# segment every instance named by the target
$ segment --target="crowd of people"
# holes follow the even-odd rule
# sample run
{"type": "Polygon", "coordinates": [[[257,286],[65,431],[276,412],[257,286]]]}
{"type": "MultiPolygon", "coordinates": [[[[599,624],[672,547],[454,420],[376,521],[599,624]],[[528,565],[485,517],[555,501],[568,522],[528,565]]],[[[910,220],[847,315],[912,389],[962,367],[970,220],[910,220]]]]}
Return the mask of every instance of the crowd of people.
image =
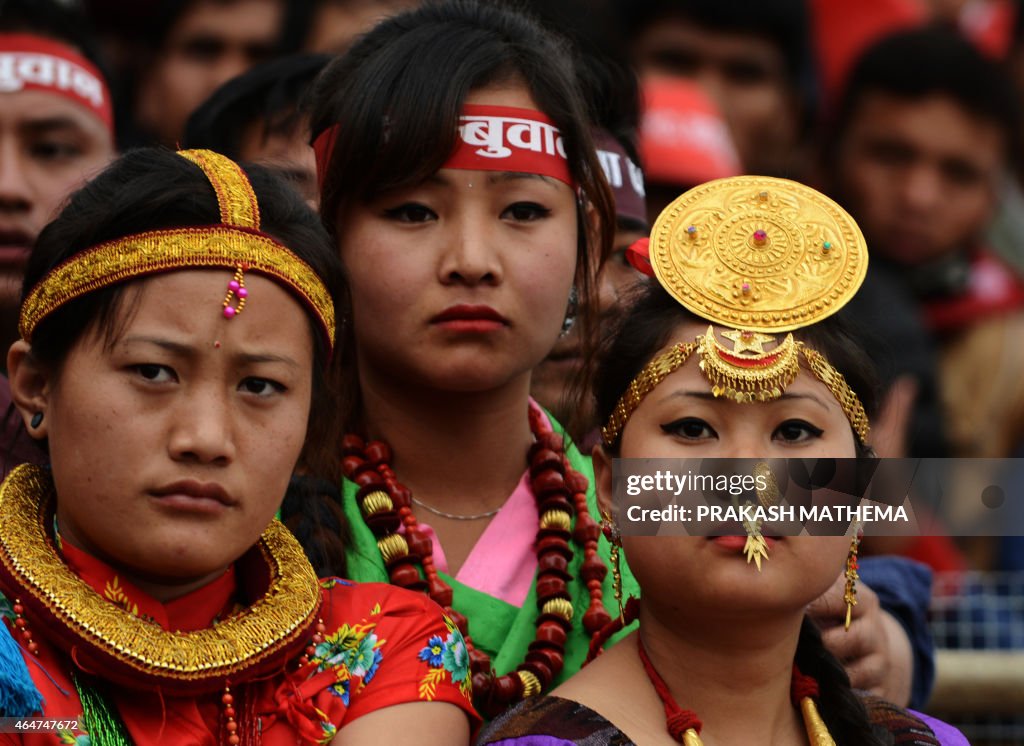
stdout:
{"type": "MultiPolygon", "coordinates": [[[[1009,1],[833,3],[828,0],[536,0],[159,0],[2,0],[0,15],[0,321],[6,355],[0,541],[0,716],[50,718],[59,729],[0,734],[0,743],[351,744],[966,744],[958,730],[926,714],[936,664],[927,619],[932,571],[1024,569],[1020,538],[862,537],[855,523],[841,536],[784,536],[753,520],[709,538],[625,536],[612,493],[614,458],[1017,457],[1024,447],[1024,205],[1020,137],[1024,13],[1009,1]]],[[[935,511],[965,520],[984,506],[967,483],[935,511]]]]}

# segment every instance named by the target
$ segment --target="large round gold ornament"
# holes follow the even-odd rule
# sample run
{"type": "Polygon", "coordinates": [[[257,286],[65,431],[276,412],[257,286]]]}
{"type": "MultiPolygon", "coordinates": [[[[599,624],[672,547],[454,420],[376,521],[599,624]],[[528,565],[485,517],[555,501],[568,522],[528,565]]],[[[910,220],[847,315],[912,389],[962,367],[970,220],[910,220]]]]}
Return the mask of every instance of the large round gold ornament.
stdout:
{"type": "Polygon", "coordinates": [[[868,261],[865,241],[859,227],[843,208],[817,191],[794,181],[764,176],[740,176],[708,182],[681,195],[660,214],[651,233],[650,260],[661,285],[684,306],[702,318],[724,326],[760,332],[783,332],[812,324],[838,311],[856,292],[865,277],[868,261]]]}

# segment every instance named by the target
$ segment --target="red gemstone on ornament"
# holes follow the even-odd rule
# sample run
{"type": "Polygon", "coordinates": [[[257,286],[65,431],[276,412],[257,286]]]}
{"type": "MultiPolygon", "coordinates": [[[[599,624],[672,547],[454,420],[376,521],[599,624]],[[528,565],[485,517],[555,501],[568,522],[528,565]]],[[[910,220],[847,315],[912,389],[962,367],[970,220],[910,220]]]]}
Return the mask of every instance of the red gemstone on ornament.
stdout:
{"type": "Polygon", "coordinates": [[[565,581],[561,577],[539,576],[536,583],[536,593],[537,597],[542,603],[555,598],[567,598],[566,587],[565,581]]]}
{"type": "Polygon", "coordinates": [[[405,535],[407,543],[409,547],[410,553],[422,559],[425,556],[432,554],[432,541],[425,533],[418,529],[407,530],[405,535]]]}
{"type": "Polygon", "coordinates": [[[562,536],[548,534],[537,540],[535,552],[539,555],[549,551],[557,551],[568,559],[572,558],[573,552],[566,541],[562,536]]]}
{"type": "MultiPolygon", "coordinates": [[[[552,672],[552,678],[562,671],[564,664],[564,652],[547,648],[530,652],[528,656],[537,654],[545,657],[548,666],[552,672]]],[[[543,686],[547,686],[546,682],[543,686]]]]}
{"type": "Polygon", "coordinates": [[[226,705],[232,705],[234,700],[233,697],[230,693],[225,693],[222,697],[222,702],[226,705]]]}
{"type": "Polygon", "coordinates": [[[589,485],[588,479],[582,474],[574,470],[569,470],[566,474],[566,482],[570,490],[576,493],[586,493],[589,485]]]}
{"type": "Polygon", "coordinates": [[[452,588],[439,578],[435,576],[429,579],[428,584],[428,592],[431,598],[437,603],[444,608],[452,606],[453,600],[453,592],[452,588]]]}
{"type": "Polygon", "coordinates": [[[550,572],[558,575],[568,581],[572,579],[572,575],[568,573],[568,562],[566,558],[556,551],[552,550],[545,553],[538,560],[538,573],[550,572]]]}
{"type": "Polygon", "coordinates": [[[449,607],[445,607],[446,613],[451,620],[458,628],[463,635],[468,635],[468,621],[466,617],[460,613],[449,607]]]}
{"type": "Polygon", "coordinates": [[[380,511],[364,518],[366,523],[376,535],[380,536],[382,535],[396,532],[401,524],[400,518],[396,510],[380,511]]]}
{"type": "Polygon", "coordinates": [[[581,512],[578,516],[576,526],[573,533],[574,539],[581,544],[586,544],[592,542],[597,542],[601,533],[601,528],[589,515],[581,512]]]}
{"type": "Polygon", "coordinates": [[[375,464],[389,464],[392,460],[392,452],[387,443],[377,440],[368,443],[365,448],[364,452],[366,457],[375,464]]]}
{"type": "Polygon", "coordinates": [[[380,489],[384,489],[384,482],[376,472],[369,465],[365,465],[357,473],[349,477],[350,480],[369,491],[380,489]]]}
{"type": "Polygon", "coordinates": [[[225,717],[229,718],[233,718],[236,716],[236,712],[234,708],[229,706],[224,710],[225,717]]]}
{"type": "Polygon", "coordinates": [[[409,588],[420,581],[421,579],[416,567],[408,563],[403,563],[395,567],[389,569],[389,577],[392,583],[405,588],[409,588]]]}
{"type": "Polygon", "coordinates": [[[606,577],[608,569],[600,557],[595,554],[586,558],[581,569],[580,574],[583,579],[588,582],[594,580],[601,581],[606,577]]]}
{"type": "Polygon", "coordinates": [[[530,473],[532,478],[546,469],[558,469],[562,466],[561,456],[557,453],[549,449],[541,449],[530,459],[530,473]]]}
{"type": "MultiPolygon", "coordinates": [[[[563,490],[559,492],[550,494],[540,501],[539,508],[541,514],[553,510],[558,510],[566,512],[571,516],[575,513],[572,505],[566,498],[567,492],[563,490]]],[[[564,531],[564,533],[568,539],[569,531],[564,531]]]]}
{"type": "Polygon", "coordinates": [[[564,493],[568,492],[562,473],[555,469],[547,469],[538,473],[532,480],[532,486],[537,497],[542,497],[552,492],[564,493]]]}
{"type": "Polygon", "coordinates": [[[27,647],[30,652],[34,654],[38,654],[38,650],[39,648],[37,643],[33,641],[29,641],[27,644],[27,647]]]}
{"type": "MultiPolygon", "coordinates": [[[[491,669],[491,662],[489,656],[473,647],[468,650],[470,663],[470,667],[474,674],[483,673],[488,673],[491,669]]],[[[475,688],[475,680],[474,685],[475,688]]]]}
{"type": "Polygon", "coordinates": [[[536,441],[539,446],[555,451],[560,452],[564,450],[564,437],[551,431],[550,431],[539,434],[536,441]]]}
{"type": "Polygon", "coordinates": [[[354,474],[356,469],[358,469],[364,462],[364,460],[358,456],[352,455],[347,455],[342,458],[342,467],[343,473],[347,476],[354,474]]]}
{"type": "Polygon", "coordinates": [[[474,672],[471,678],[474,699],[490,691],[495,682],[495,678],[492,674],[485,672],[474,672]]]}
{"type": "Polygon", "coordinates": [[[538,651],[528,652],[526,660],[518,669],[525,670],[532,672],[540,681],[541,689],[547,688],[554,676],[554,672],[550,666],[548,661],[545,657],[541,657],[538,651]]]}
{"type": "MultiPolygon", "coordinates": [[[[523,688],[521,680],[518,676],[508,675],[503,675],[495,679],[492,689],[491,696],[496,702],[505,705],[515,701],[521,697],[523,688]]],[[[474,676],[474,691],[476,691],[476,679],[474,676]]]]}
{"type": "Polygon", "coordinates": [[[231,734],[227,739],[229,746],[237,746],[240,742],[240,737],[236,734],[231,734]]]}
{"type": "Polygon", "coordinates": [[[342,446],[343,452],[347,454],[354,451],[362,452],[364,446],[364,442],[362,438],[354,434],[346,434],[342,439],[342,446]]]}
{"type": "Polygon", "coordinates": [[[611,622],[611,617],[604,608],[599,599],[594,599],[589,609],[584,615],[583,622],[585,631],[591,635],[595,634],[611,622]]]}
{"type": "Polygon", "coordinates": [[[397,484],[391,493],[392,499],[396,507],[411,507],[411,491],[407,488],[400,484],[397,484]]]}
{"type": "Polygon", "coordinates": [[[544,621],[537,626],[536,641],[556,646],[561,649],[565,645],[567,638],[567,634],[562,626],[552,621],[544,621]]]}

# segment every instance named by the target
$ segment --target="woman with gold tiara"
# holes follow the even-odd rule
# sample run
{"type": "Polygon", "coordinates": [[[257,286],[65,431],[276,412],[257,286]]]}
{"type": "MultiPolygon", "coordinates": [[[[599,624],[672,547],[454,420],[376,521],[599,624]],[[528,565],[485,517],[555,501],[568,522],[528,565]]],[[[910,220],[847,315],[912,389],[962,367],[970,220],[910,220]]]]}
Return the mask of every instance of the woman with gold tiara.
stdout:
{"type": "Polygon", "coordinates": [[[137,151],[122,158],[78,193],[39,237],[27,269],[18,341],[7,356],[13,397],[30,434],[48,446],[49,468],[20,465],[0,486],[0,611],[17,645],[0,664],[0,705],[11,715],[48,717],[47,727],[0,735],[0,743],[183,744],[467,743],[473,721],[462,636],[429,599],[394,587],[318,579],[298,543],[274,517],[306,438],[325,408],[324,370],[333,352],[340,268],[317,218],[290,190],[260,168],[245,169],[212,151],[137,151]]]}
{"type": "MultiPolygon", "coordinates": [[[[598,409],[605,422],[602,445],[595,449],[595,471],[600,504],[612,511],[612,458],[850,458],[870,456],[868,412],[873,408],[870,364],[836,312],[854,295],[869,261],[859,228],[838,205],[806,186],[780,179],[746,176],[705,183],[678,198],[658,217],[649,242],[649,261],[657,280],[627,313],[603,354],[596,383],[598,409]]],[[[479,742],[507,746],[564,746],[595,743],[688,744],[963,744],[967,741],[951,726],[852,690],[840,663],[825,650],[818,627],[806,617],[806,607],[846,568],[848,610],[856,601],[856,529],[848,536],[765,536],[756,520],[744,524],[746,536],[623,537],[618,529],[625,516],[607,513],[606,530],[622,547],[641,590],[607,632],[638,617],[639,631],[615,645],[547,697],[535,699],[493,723],[479,742]]]]}

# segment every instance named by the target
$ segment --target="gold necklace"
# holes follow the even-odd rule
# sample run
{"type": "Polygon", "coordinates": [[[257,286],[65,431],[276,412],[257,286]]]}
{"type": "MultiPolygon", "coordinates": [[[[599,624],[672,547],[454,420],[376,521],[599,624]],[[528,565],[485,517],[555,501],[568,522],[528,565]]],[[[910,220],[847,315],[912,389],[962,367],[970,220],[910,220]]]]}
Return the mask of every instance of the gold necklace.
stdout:
{"type": "Polygon", "coordinates": [[[74,647],[76,663],[103,672],[104,678],[137,687],[142,679],[169,694],[195,694],[218,690],[244,672],[246,678],[283,666],[287,660],[300,654],[317,620],[321,597],[320,584],[300,545],[281,523],[275,519],[256,543],[267,581],[267,590],[254,604],[214,626],[190,632],[169,631],[106,600],[64,564],[46,530],[46,521],[51,518],[55,494],[49,475],[42,468],[26,464],[14,469],[0,487],[0,584],[17,590],[35,625],[47,631],[46,637],[68,650],[74,647]]]}

